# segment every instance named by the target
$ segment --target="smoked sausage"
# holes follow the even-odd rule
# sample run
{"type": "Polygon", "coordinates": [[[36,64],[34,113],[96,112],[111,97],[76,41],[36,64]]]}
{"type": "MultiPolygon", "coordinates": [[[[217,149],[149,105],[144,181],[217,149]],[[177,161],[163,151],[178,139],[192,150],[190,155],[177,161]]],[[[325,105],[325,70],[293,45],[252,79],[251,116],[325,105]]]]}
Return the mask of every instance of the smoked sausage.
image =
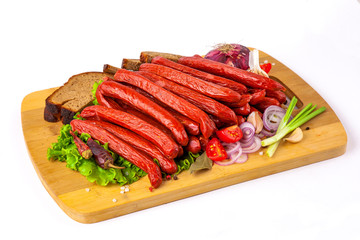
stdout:
{"type": "Polygon", "coordinates": [[[163,171],[169,174],[174,174],[177,170],[177,166],[174,160],[166,157],[162,154],[156,146],[149,141],[137,134],[133,132],[119,126],[107,122],[101,121],[86,121],[92,124],[103,128],[122,140],[132,145],[137,149],[141,151],[158,160],[160,167],[163,171]]]}
{"type": "Polygon", "coordinates": [[[86,107],[81,113],[81,117],[86,118],[97,116],[102,120],[111,122],[117,124],[134,132],[140,135],[146,139],[150,141],[158,147],[167,157],[174,158],[178,155],[179,148],[176,142],[162,131],[154,126],[137,117],[123,111],[113,109],[98,105],[86,107]]]}
{"type": "Polygon", "coordinates": [[[195,136],[190,136],[189,143],[186,147],[186,151],[187,150],[195,154],[201,151],[201,145],[199,139],[195,136]]]}
{"type": "Polygon", "coordinates": [[[243,84],[248,87],[263,89],[275,90],[279,90],[284,91],[286,90],[284,86],[274,80],[267,77],[244,70],[222,63],[207,59],[196,57],[181,57],[178,62],[181,64],[194,68],[217,75],[239,82],[243,84]]]}
{"type": "Polygon", "coordinates": [[[165,78],[150,72],[143,71],[139,71],[139,73],[159,86],[160,86],[185,99],[189,102],[201,109],[209,114],[216,116],[219,120],[225,123],[236,124],[237,122],[236,114],[228,107],[215,100],[181,85],[180,85],[165,78]]]}
{"type": "Polygon", "coordinates": [[[193,90],[203,94],[219,101],[228,102],[236,102],[240,100],[241,95],[237,92],[236,92],[229,88],[220,86],[203,80],[177,70],[164,66],[156,64],[149,63],[145,63],[140,66],[139,71],[147,71],[161,76],[179,84],[187,87],[193,90]]]}
{"type": "Polygon", "coordinates": [[[193,76],[218,85],[221,86],[229,88],[241,94],[245,93],[247,91],[247,87],[244,85],[235,81],[215,75],[186,66],[167,59],[160,56],[156,56],[158,57],[153,58],[151,62],[152,63],[166,66],[177,70],[193,76]]]}
{"type": "Polygon", "coordinates": [[[120,99],[130,106],[134,105],[138,109],[143,112],[157,120],[171,131],[174,137],[179,144],[183,146],[187,145],[189,139],[184,127],[176,118],[163,108],[154,102],[132,89],[117,82],[113,81],[106,81],[101,83],[99,87],[104,95],[112,97],[118,99],[120,99]]]}
{"type": "Polygon", "coordinates": [[[203,135],[209,138],[215,130],[212,125],[213,124],[207,114],[197,107],[190,103],[184,99],[168,91],[152,82],[146,78],[135,72],[133,72],[123,69],[119,69],[114,76],[115,81],[125,82],[137,87],[152,95],[155,98],[170,107],[200,124],[200,129],[203,135]]]}
{"type": "Polygon", "coordinates": [[[114,135],[102,128],[89,123],[85,120],[73,119],[70,124],[73,130],[73,131],[77,131],[81,134],[82,133],[88,133],[92,138],[97,140],[103,144],[108,143],[110,149],[121,156],[141,169],[147,173],[151,184],[154,188],[158,188],[162,184],[162,179],[161,172],[159,167],[152,159],[145,155],[141,153],[130,145],[116,137],[114,135]]]}

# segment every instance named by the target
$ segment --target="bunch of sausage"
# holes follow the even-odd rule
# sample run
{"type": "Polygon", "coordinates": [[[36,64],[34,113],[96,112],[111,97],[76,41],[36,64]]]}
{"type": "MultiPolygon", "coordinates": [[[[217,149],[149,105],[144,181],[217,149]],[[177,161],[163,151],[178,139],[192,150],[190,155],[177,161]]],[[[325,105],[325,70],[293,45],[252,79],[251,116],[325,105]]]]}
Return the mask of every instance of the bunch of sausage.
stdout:
{"type": "Polygon", "coordinates": [[[119,68],[113,78],[105,78],[98,88],[96,94],[99,105],[86,107],[80,115],[87,120],[74,120],[70,123],[74,131],[89,133],[95,139],[102,143],[108,143],[110,149],[148,173],[151,185],[155,188],[159,187],[162,181],[161,170],[166,173],[173,174],[178,170],[174,159],[181,156],[185,150],[197,153],[204,149],[209,139],[213,136],[217,129],[241,123],[253,111],[263,112],[270,105],[281,105],[286,99],[284,86],[272,79],[198,56],[184,57],[175,62],[159,56],[152,59],[151,63],[143,63],[137,72],[119,68]],[[154,157],[158,160],[159,166],[153,161],[154,157]]]}

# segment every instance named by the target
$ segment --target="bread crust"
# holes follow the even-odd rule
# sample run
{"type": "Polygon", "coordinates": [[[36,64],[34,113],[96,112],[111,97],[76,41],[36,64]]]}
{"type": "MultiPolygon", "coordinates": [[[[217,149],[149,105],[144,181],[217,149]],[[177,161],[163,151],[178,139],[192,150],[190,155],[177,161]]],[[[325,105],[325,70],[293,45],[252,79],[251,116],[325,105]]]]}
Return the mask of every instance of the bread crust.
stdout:
{"type": "Polygon", "coordinates": [[[89,95],[92,96],[91,89],[92,91],[92,86],[96,79],[101,80],[104,76],[112,77],[113,75],[107,73],[99,72],[86,72],[74,75],[64,84],[64,85],[57,89],[50,95],[46,98],[45,102],[44,115],[44,120],[50,122],[57,122],[61,120],[63,124],[69,124],[77,112],[80,111],[87,106],[92,105],[93,97],[89,98],[89,100],[83,103],[80,107],[81,108],[73,109],[70,107],[63,105],[67,102],[79,98],[80,94],[78,93],[81,91],[88,91],[89,95]],[[68,95],[63,101],[59,101],[55,102],[53,98],[58,95],[62,93],[68,84],[73,84],[73,81],[83,81],[83,79],[91,82],[87,88],[88,89],[72,89],[71,93],[67,92],[65,93],[68,95]]]}
{"type": "Polygon", "coordinates": [[[140,61],[143,63],[151,63],[151,61],[154,57],[159,56],[160,56],[175,62],[179,62],[177,61],[183,56],[169,53],[154,52],[148,51],[143,51],[145,52],[141,52],[140,57],[140,61]]]}
{"type": "Polygon", "coordinates": [[[143,63],[138,59],[126,59],[124,58],[122,62],[122,68],[125,69],[129,70],[138,71],[140,66],[143,63]]]}

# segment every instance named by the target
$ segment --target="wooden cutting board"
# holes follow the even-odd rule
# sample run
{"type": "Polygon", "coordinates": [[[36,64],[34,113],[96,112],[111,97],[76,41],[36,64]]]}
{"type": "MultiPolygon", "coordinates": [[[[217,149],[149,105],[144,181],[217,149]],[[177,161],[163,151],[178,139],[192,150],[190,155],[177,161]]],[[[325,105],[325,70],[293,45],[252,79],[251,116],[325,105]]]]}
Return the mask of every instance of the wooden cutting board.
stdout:
{"type": "Polygon", "coordinates": [[[164,181],[161,187],[152,192],[148,191],[150,186],[147,176],[135,183],[130,185],[130,191],[121,195],[119,185],[112,185],[104,187],[88,182],[82,175],[66,167],[64,162],[48,161],[46,157],[47,150],[52,142],[56,142],[62,123],[50,123],[43,120],[43,113],[46,97],[52,93],[56,88],[33,92],[24,98],[22,104],[22,124],[24,136],[33,165],[42,183],[51,196],[67,215],[78,222],[87,223],[92,223],[116,217],[137,211],[199,194],[227,186],[328,159],[341,155],[346,151],[347,137],[345,130],[335,113],[321,96],[302,79],[287,67],[272,57],[260,51],[260,62],[267,60],[274,64],[270,73],[284,84],[287,88],[287,94],[290,98],[295,94],[299,100],[298,107],[311,103],[327,107],[326,111],[302,126],[302,129],[309,128],[309,130],[304,130],[304,139],[300,143],[294,144],[283,142],[272,158],[256,153],[250,154],[248,162],[224,167],[214,165],[213,169],[192,174],[187,171],[180,174],[177,180],[164,181]]]}

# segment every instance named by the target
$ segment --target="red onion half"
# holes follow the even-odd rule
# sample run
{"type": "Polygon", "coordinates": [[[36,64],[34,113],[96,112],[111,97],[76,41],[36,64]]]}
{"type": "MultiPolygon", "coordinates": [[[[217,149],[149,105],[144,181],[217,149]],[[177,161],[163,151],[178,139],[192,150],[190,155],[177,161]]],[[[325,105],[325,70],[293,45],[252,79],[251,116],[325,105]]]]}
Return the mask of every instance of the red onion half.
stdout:
{"type": "Polygon", "coordinates": [[[246,47],[242,45],[238,44],[220,44],[216,46],[217,47],[206,54],[205,58],[227,64],[241,69],[246,70],[249,68],[249,60],[250,50],[246,47]]]}

